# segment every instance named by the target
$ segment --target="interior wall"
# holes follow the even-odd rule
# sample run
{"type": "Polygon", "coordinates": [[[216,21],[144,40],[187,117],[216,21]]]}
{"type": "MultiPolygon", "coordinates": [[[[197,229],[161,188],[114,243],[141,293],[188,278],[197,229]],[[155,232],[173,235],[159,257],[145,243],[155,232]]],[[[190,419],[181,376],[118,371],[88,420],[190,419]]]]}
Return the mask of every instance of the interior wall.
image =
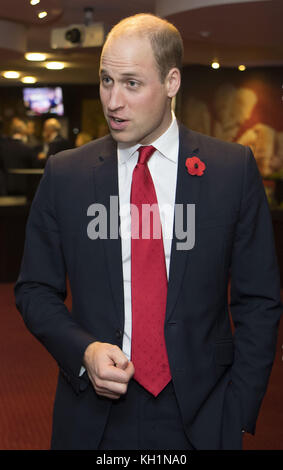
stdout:
{"type": "Polygon", "coordinates": [[[236,69],[221,69],[215,70],[201,66],[190,66],[183,69],[183,83],[181,92],[182,96],[180,114],[181,121],[192,129],[228,141],[241,143],[252,148],[260,170],[263,176],[269,176],[277,172],[282,172],[283,164],[283,92],[282,85],[283,67],[254,68],[241,72],[236,69]]]}

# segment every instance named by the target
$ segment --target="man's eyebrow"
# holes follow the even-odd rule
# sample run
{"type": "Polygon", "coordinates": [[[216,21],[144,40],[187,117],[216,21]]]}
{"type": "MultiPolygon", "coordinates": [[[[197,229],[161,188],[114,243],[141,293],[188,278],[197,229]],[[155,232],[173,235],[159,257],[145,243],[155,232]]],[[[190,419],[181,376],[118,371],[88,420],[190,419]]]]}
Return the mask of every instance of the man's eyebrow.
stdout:
{"type": "Polygon", "coordinates": [[[122,73],[120,74],[124,77],[139,77],[139,74],[135,71],[132,72],[131,71],[122,73]]]}
{"type": "MultiPolygon", "coordinates": [[[[126,78],[129,77],[134,77],[138,78],[139,76],[139,74],[135,71],[130,71],[128,72],[123,72],[120,74],[121,76],[126,78]]],[[[100,69],[99,71],[99,75],[110,75],[108,71],[105,69],[100,69]]]]}

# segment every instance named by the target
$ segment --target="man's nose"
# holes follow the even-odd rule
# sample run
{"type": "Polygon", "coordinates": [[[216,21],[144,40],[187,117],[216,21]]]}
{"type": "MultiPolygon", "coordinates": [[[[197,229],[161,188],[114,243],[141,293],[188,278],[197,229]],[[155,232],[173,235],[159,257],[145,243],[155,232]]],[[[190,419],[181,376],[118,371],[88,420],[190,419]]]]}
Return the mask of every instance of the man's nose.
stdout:
{"type": "Polygon", "coordinates": [[[124,106],[124,99],[122,91],[120,87],[118,86],[113,86],[110,93],[110,100],[109,98],[108,106],[109,110],[113,111],[120,108],[124,106]]]}

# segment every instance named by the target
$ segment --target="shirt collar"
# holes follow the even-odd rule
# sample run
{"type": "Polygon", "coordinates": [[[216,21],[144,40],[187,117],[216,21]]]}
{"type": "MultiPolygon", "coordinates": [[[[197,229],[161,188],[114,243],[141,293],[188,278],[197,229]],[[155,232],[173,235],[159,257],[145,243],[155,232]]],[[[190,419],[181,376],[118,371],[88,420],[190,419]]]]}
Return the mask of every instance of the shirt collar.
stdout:
{"type": "MultiPolygon", "coordinates": [[[[171,123],[169,127],[160,137],[150,144],[154,146],[164,157],[176,163],[177,159],[178,152],[175,151],[175,145],[178,145],[179,131],[177,121],[174,113],[172,110],[172,119],[171,123]]],[[[132,146],[122,143],[118,143],[118,163],[123,164],[127,162],[134,154],[140,146],[140,144],[136,144],[132,146]]]]}

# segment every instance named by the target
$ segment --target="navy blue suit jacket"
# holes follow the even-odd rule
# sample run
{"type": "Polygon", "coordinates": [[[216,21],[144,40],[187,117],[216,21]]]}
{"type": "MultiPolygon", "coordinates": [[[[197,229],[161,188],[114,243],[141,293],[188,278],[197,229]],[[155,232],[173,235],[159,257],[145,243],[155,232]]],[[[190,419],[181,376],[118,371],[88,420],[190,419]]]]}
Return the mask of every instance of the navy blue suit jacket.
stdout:
{"type": "MultiPolygon", "coordinates": [[[[196,220],[194,248],[186,251],[176,249],[176,236],[172,244],[166,317],[164,330],[173,383],[186,431],[193,445],[199,449],[241,448],[241,429],[254,433],[256,420],[267,385],[275,353],[278,323],[281,312],[279,280],[269,209],[257,165],[249,148],[225,142],[193,132],[180,125],[180,138],[176,198],[176,204],[195,204],[196,220]],[[186,158],[197,155],[207,167],[202,177],[190,175],[185,167],[186,158]],[[230,308],[236,330],[233,336],[229,314],[230,308]],[[231,303],[229,308],[228,289],[231,281],[231,303]]],[[[52,447],[56,449],[95,449],[99,443],[112,402],[95,394],[86,374],[79,378],[83,355],[87,345],[96,340],[121,346],[124,320],[123,283],[120,239],[90,239],[86,232],[91,219],[86,212],[93,202],[103,204],[110,213],[110,196],[118,196],[118,181],[116,144],[110,135],[77,149],[68,150],[49,158],[45,171],[31,209],[27,227],[25,248],[21,270],[15,289],[17,305],[28,328],[45,346],[59,364],[60,370],[54,413],[52,447]],[[67,274],[72,294],[72,313],[64,305],[67,274]]]]}

